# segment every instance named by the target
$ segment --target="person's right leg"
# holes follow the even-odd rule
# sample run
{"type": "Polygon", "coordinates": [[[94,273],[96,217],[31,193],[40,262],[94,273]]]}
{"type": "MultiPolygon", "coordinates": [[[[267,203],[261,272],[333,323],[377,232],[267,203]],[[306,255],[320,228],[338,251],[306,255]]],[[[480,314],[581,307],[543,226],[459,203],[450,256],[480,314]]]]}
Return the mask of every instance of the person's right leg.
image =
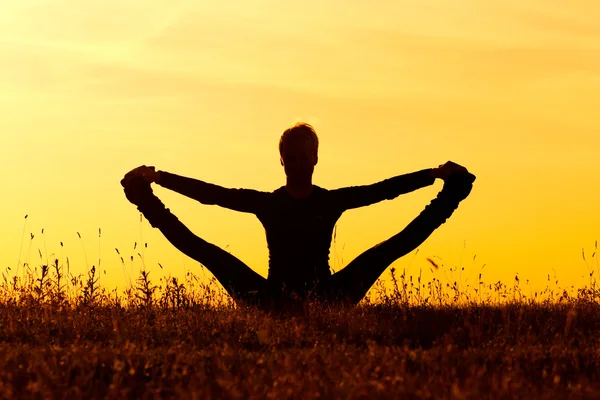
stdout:
{"type": "Polygon", "coordinates": [[[350,302],[356,304],[363,298],[371,287],[385,270],[394,261],[417,248],[423,242],[442,224],[449,218],[462,200],[470,193],[475,176],[469,173],[456,173],[445,181],[444,186],[435,199],[410,223],[400,232],[383,242],[367,250],[352,261],[342,270],[332,275],[328,282],[323,286],[327,296],[336,301],[350,302]]]}
{"type": "Polygon", "coordinates": [[[164,205],[153,193],[149,183],[142,178],[130,178],[121,180],[127,198],[136,205],[152,226],[159,229],[172,244],[183,253],[204,265],[215,277],[234,299],[254,303],[265,290],[266,286],[266,279],[261,276],[236,257],[215,245],[208,242],[196,236],[167,209],[164,205]]]}

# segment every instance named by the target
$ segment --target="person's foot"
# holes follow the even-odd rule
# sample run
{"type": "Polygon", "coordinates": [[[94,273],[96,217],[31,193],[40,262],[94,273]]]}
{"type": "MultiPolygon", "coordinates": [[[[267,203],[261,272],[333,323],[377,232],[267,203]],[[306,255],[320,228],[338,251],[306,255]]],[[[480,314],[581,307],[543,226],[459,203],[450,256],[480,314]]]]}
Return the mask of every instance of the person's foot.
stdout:
{"type": "Polygon", "coordinates": [[[438,197],[443,197],[454,201],[459,202],[466,198],[471,192],[476,176],[467,171],[455,171],[448,176],[444,182],[444,186],[438,197]]]}
{"type": "Polygon", "coordinates": [[[148,203],[154,196],[150,183],[143,178],[139,176],[135,176],[133,177],[126,177],[121,180],[121,185],[123,186],[125,194],[128,200],[132,203],[138,206],[141,206],[148,203]]]}
{"type": "Polygon", "coordinates": [[[128,200],[137,206],[138,212],[139,210],[153,227],[158,228],[168,220],[177,219],[169,211],[157,196],[153,192],[150,183],[140,176],[126,177],[121,182],[128,200]]]}

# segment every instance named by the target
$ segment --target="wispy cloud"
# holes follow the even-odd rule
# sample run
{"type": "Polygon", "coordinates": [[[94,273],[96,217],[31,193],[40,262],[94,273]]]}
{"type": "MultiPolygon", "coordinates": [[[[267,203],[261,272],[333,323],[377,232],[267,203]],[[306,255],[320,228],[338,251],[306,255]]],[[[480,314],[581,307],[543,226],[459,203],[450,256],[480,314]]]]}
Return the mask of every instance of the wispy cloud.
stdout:
{"type": "Polygon", "coordinates": [[[216,4],[160,1],[149,6],[141,1],[68,4],[66,0],[55,2],[28,0],[28,7],[13,7],[10,25],[6,15],[0,52],[5,63],[1,67],[4,83],[14,90],[82,90],[101,96],[124,98],[191,96],[194,91],[220,87],[263,87],[324,96],[353,97],[411,98],[424,96],[451,99],[490,100],[514,97],[515,90],[526,91],[532,86],[550,88],[576,76],[579,80],[591,79],[600,72],[600,53],[593,47],[600,30],[593,17],[600,8],[592,2],[562,3],[533,0],[526,3],[491,0],[485,3],[468,0],[450,3],[440,0],[424,3],[416,1],[384,2],[368,7],[355,2],[327,1],[309,1],[303,6],[266,0],[251,4],[241,1],[216,4]]]}

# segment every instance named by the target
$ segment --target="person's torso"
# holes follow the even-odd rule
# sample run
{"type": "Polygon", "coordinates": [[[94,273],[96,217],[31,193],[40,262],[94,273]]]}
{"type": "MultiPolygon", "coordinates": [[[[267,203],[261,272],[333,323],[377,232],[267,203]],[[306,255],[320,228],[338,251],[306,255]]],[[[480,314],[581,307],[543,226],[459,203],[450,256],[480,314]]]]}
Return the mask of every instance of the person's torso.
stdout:
{"type": "Polygon", "coordinates": [[[312,283],[331,275],[329,268],[329,251],[334,227],[341,214],[336,205],[331,202],[326,189],[315,186],[308,197],[301,199],[294,198],[288,194],[284,187],[278,189],[270,194],[269,200],[264,208],[257,216],[265,228],[269,254],[269,280],[275,282],[293,286],[312,283]]]}

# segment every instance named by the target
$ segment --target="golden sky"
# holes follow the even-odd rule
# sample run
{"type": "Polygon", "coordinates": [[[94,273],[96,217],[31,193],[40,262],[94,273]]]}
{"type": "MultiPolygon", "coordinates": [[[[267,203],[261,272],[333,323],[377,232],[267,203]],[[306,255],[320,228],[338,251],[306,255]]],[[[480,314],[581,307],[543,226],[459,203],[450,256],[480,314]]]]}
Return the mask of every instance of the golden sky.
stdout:
{"type": "MultiPolygon", "coordinates": [[[[124,196],[119,181],[128,170],[143,164],[228,187],[244,187],[270,191],[286,183],[277,150],[279,135],[296,120],[313,123],[322,142],[314,183],[327,188],[373,183],[392,176],[436,166],[450,159],[463,165],[479,177],[472,192],[455,213],[417,250],[393,264],[415,276],[421,267],[430,270],[425,257],[439,257],[443,273],[453,280],[449,267],[465,266],[461,282],[472,283],[484,264],[483,281],[511,283],[515,275],[543,288],[549,274],[558,276],[560,286],[581,285],[588,270],[581,254],[584,247],[589,261],[600,232],[600,23],[600,4],[591,0],[495,0],[367,1],[310,0],[294,4],[278,1],[104,1],[23,0],[0,3],[0,206],[0,269],[28,260],[33,267],[45,261],[46,254],[69,257],[72,271],[83,272],[100,258],[104,284],[113,287],[125,284],[117,247],[126,258],[134,254],[134,274],[142,263],[132,243],[148,242],[143,261],[155,277],[168,273],[181,276],[188,270],[203,275],[198,264],[176,251],[158,230],[151,228],[124,196]]],[[[197,235],[226,248],[266,277],[267,253],[264,230],[254,216],[201,204],[158,186],[154,192],[197,235]]],[[[340,221],[330,264],[337,270],[363,251],[404,228],[443,187],[439,181],[433,186],[366,208],[346,212],[340,221]]]]}

